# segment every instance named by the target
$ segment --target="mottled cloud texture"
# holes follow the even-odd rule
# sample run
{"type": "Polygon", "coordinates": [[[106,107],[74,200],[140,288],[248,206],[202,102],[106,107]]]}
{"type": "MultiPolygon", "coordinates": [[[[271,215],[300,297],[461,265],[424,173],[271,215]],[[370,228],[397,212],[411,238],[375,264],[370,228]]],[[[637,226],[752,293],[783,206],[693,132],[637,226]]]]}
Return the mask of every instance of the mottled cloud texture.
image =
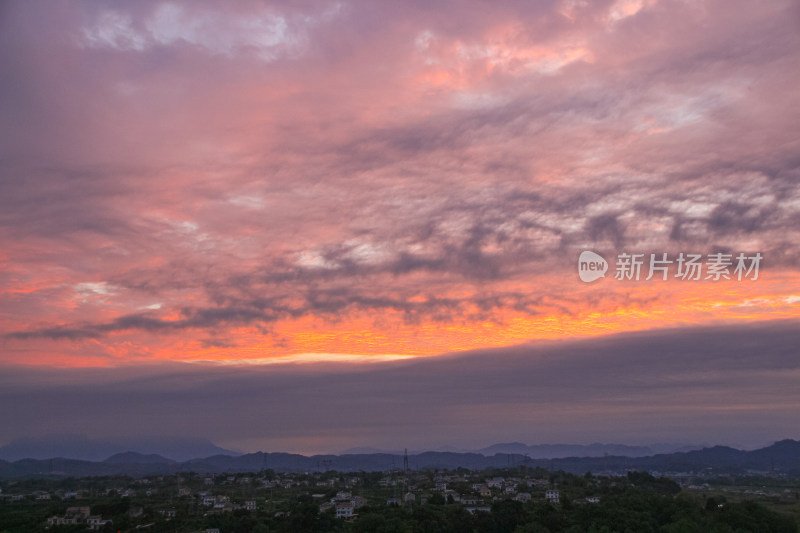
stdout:
{"type": "Polygon", "coordinates": [[[800,9],[795,1],[562,0],[513,2],[77,2],[14,1],[0,5],[0,359],[3,365],[111,366],[179,361],[385,361],[515,345],[540,340],[677,326],[797,318],[800,292],[800,9]],[[587,248],[614,258],[619,253],[762,253],[758,281],[599,281],[586,285],[577,278],[577,256],[587,248]]]}

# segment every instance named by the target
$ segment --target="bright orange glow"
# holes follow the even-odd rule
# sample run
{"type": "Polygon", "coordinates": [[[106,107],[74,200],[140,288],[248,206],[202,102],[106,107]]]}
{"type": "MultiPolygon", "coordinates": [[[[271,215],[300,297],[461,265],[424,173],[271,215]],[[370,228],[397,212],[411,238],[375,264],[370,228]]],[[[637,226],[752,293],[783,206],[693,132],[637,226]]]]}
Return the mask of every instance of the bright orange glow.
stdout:
{"type": "MultiPolygon", "coordinates": [[[[70,349],[59,353],[48,345],[64,346],[57,341],[37,340],[34,349],[26,339],[24,357],[15,363],[66,366],[94,366],[136,361],[215,361],[231,363],[275,359],[302,361],[304,355],[309,362],[327,358],[344,362],[394,359],[405,356],[424,357],[453,352],[515,345],[532,341],[587,337],[665,327],[800,317],[800,274],[768,272],[756,281],[697,282],[679,281],[622,282],[610,279],[590,284],[554,276],[532,282],[498,282],[494,288],[499,292],[529,292],[534,295],[540,286],[548,286],[548,294],[533,313],[517,310],[500,297],[500,306],[482,310],[473,305],[460,308],[446,320],[436,320],[427,315],[418,320],[398,310],[389,309],[379,313],[354,310],[333,317],[319,314],[279,320],[269,326],[269,331],[249,326],[227,327],[214,339],[205,339],[190,328],[151,334],[133,331],[120,331],[98,339],[70,341],[70,349]],[[572,305],[566,310],[553,295],[569,292],[572,305]],[[318,356],[312,354],[343,354],[338,356],[318,356]]],[[[474,289],[454,287],[446,296],[475,296],[474,289]]],[[[161,315],[162,320],[179,321],[183,318],[179,313],[172,312],[161,315]]],[[[424,304],[428,299],[420,295],[410,298],[410,303],[424,304]]],[[[7,345],[13,349],[15,344],[22,346],[22,341],[8,340],[7,345]]]]}
{"type": "MultiPolygon", "coordinates": [[[[350,9],[293,8],[274,44],[251,27],[262,7],[229,10],[237,24],[200,36],[207,17],[186,12],[166,43],[155,9],[108,8],[131,27],[111,25],[101,12],[61,17],[72,25],[46,44],[29,42],[38,31],[19,32],[20,87],[8,109],[20,109],[9,125],[15,145],[0,166],[4,174],[0,236],[0,364],[85,366],[167,361],[364,360],[387,360],[658,328],[799,317],[800,273],[796,272],[800,194],[791,165],[796,144],[795,47],[748,38],[753,53],[728,55],[720,44],[753,30],[753,12],[651,0],[616,0],[606,3],[567,1],[537,6],[485,4],[445,15],[415,5],[398,9],[377,27],[350,9]],[[678,250],[760,250],[776,263],[755,282],[580,282],[572,270],[551,268],[580,249],[678,250]]],[[[785,5],[759,7],[757,28],[786,27],[785,5]]],[[[60,18],[59,11],[44,10],[36,16],[60,18]]]]}

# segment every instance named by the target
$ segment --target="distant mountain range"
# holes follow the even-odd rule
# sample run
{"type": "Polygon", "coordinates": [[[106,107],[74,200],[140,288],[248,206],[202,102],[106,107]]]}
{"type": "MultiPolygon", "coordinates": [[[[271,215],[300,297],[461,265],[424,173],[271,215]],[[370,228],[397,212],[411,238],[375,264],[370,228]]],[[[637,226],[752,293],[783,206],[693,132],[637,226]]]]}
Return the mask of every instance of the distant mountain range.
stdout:
{"type": "MultiPolygon", "coordinates": [[[[752,471],[763,472],[777,471],[793,475],[800,475],[800,441],[784,440],[762,449],[745,451],[723,446],[717,446],[690,451],[640,457],[609,455],[598,457],[572,457],[548,459],[537,459],[517,453],[497,453],[493,455],[451,452],[425,452],[408,456],[411,469],[439,468],[454,469],[460,467],[472,469],[517,467],[523,465],[582,474],[586,472],[624,471],[629,469],[668,472],[740,474],[752,471]]],[[[43,459],[23,459],[12,462],[0,460],[0,478],[40,476],[73,476],[77,477],[115,475],[141,476],[170,474],[180,472],[217,473],[254,472],[266,469],[285,472],[309,472],[322,470],[353,471],[387,471],[403,467],[403,455],[381,453],[307,456],[284,453],[255,453],[240,455],[214,455],[200,459],[177,461],[155,454],[126,452],[111,456],[103,461],[87,461],[61,458],[43,459]]]]}
{"type": "MultiPolygon", "coordinates": [[[[193,438],[147,437],[104,439],[93,439],[83,436],[63,435],[37,438],[19,439],[0,447],[0,460],[13,461],[24,459],[43,459],[60,458],[90,461],[103,461],[111,456],[125,452],[134,452],[144,455],[157,455],[179,462],[216,455],[226,455],[237,456],[241,453],[216,446],[208,440],[193,438]]],[[[632,446],[620,444],[604,444],[596,443],[588,445],[556,444],[527,445],[519,442],[494,444],[480,449],[464,449],[448,446],[435,449],[408,450],[413,456],[428,452],[470,453],[491,456],[498,454],[515,454],[527,456],[531,459],[550,459],[572,457],[601,457],[607,455],[634,457],[645,457],[657,454],[702,449],[701,445],[677,445],[657,444],[649,446],[632,446]]],[[[402,455],[404,450],[387,450],[365,447],[347,449],[338,455],[367,455],[371,454],[402,455]]]]}
{"type": "MultiPolygon", "coordinates": [[[[670,453],[702,449],[704,445],[670,444],[656,444],[649,446],[632,446],[620,444],[607,444],[595,443],[588,445],[554,444],[547,444],[529,445],[518,442],[511,443],[500,443],[479,449],[460,449],[450,446],[443,447],[433,450],[408,450],[413,454],[420,454],[428,451],[466,453],[476,453],[489,456],[497,454],[514,454],[525,455],[532,459],[548,459],[572,457],[601,457],[607,455],[614,455],[632,457],[643,457],[650,456],[660,453],[670,453]]],[[[354,454],[371,454],[378,453],[400,455],[404,450],[385,450],[367,447],[357,447],[343,451],[341,455],[354,454]]]]}
{"type": "Polygon", "coordinates": [[[89,461],[102,461],[115,454],[132,450],[144,455],[157,454],[176,461],[185,461],[195,458],[221,454],[226,455],[239,455],[241,453],[219,447],[205,439],[191,438],[150,437],[94,439],[73,435],[61,435],[37,438],[19,439],[0,447],[0,460],[13,461],[24,459],[48,459],[56,457],[89,461]]]}

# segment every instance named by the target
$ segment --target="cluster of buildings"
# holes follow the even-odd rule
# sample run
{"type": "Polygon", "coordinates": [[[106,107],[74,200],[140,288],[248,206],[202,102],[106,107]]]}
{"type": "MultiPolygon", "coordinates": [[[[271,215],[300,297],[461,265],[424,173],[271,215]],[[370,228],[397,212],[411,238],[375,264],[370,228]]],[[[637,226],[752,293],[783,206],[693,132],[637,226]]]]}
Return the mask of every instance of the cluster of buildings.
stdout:
{"type": "Polygon", "coordinates": [[[60,516],[53,516],[47,519],[46,523],[47,527],[66,525],[85,525],[90,530],[99,530],[108,524],[113,522],[109,519],[105,519],[99,515],[92,515],[89,506],[75,506],[67,508],[66,512],[60,516]]]}
{"type": "MultiPolygon", "coordinates": [[[[352,493],[345,491],[338,491],[334,497],[320,505],[320,512],[326,512],[331,509],[335,509],[335,514],[337,518],[350,520],[355,518],[357,509],[367,504],[366,499],[358,495],[354,496],[352,493]]],[[[324,494],[316,494],[312,496],[316,498],[324,497],[324,494]]]]}
{"type": "MultiPolygon", "coordinates": [[[[25,494],[0,494],[5,501],[37,501],[50,499],[63,501],[76,500],[75,506],[68,507],[64,513],[47,519],[46,526],[85,525],[87,529],[96,530],[118,518],[91,514],[89,506],[98,498],[130,499],[125,515],[130,518],[146,521],[170,520],[187,513],[202,516],[243,511],[263,513],[278,519],[289,512],[284,503],[305,494],[318,502],[320,512],[331,512],[341,520],[355,520],[361,507],[394,506],[413,507],[430,503],[461,504],[469,513],[488,512],[495,501],[512,500],[524,503],[538,501],[559,504],[563,495],[550,477],[540,474],[502,477],[467,471],[406,471],[386,473],[342,473],[332,472],[302,473],[276,473],[200,475],[187,473],[136,479],[115,478],[103,486],[93,483],[89,492],[78,483],[70,489],[46,490],[46,482],[25,494]]],[[[581,503],[597,503],[597,497],[582,498],[581,503]]]]}
{"type": "Polygon", "coordinates": [[[198,497],[201,501],[203,506],[209,508],[209,512],[214,513],[231,512],[236,510],[257,511],[257,504],[256,500],[246,500],[243,502],[232,502],[229,496],[220,494],[214,495],[204,491],[199,493],[198,497]]]}
{"type": "MultiPolygon", "coordinates": [[[[396,494],[385,499],[386,506],[412,506],[417,504],[424,505],[436,498],[445,503],[454,503],[463,505],[468,512],[490,512],[492,502],[510,499],[524,503],[537,499],[554,504],[560,503],[560,492],[546,479],[496,477],[476,479],[474,475],[438,474],[416,472],[412,474],[406,472],[404,476],[386,475],[377,483],[380,487],[392,490],[396,494]]],[[[358,508],[366,504],[365,500],[346,491],[338,491],[336,496],[320,504],[320,513],[334,509],[336,518],[348,520],[356,519],[358,508]]],[[[317,487],[328,487],[335,486],[332,481],[317,482],[317,487]]],[[[580,503],[598,503],[600,498],[590,497],[585,499],[580,503]]],[[[358,481],[358,477],[348,481],[348,486],[354,486],[358,481]]],[[[315,498],[324,498],[324,494],[313,494],[315,498]]]]}

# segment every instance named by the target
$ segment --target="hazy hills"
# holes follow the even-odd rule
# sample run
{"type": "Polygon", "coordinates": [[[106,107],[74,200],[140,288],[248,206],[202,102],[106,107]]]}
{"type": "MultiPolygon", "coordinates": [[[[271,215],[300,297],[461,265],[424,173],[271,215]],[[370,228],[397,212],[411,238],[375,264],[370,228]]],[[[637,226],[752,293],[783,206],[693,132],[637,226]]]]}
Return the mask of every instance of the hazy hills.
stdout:
{"type": "Polygon", "coordinates": [[[498,453],[526,455],[533,459],[546,459],[570,457],[597,457],[607,455],[616,455],[632,457],[641,457],[655,454],[651,448],[643,446],[631,446],[616,444],[604,444],[576,445],[558,444],[526,445],[522,443],[505,443],[490,446],[476,451],[484,455],[493,455],[498,453]]]}
{"type": "Polygon", "coordinates": [[[88,461],[102,461],[113,455],[128,451],[133,451],[145,455],[155,454],[177,461],[184,461],[194,458],[220,454],[237,456],[240,453],[219,447],[205,439],[191,438],[150,437],[93,439],[77,435],[63,435],[37,438],[18,439],[0,447],[0,460],[13,461],[24,459],[48,459],[56,457],[88,461]]]}
{"type": "MultiPolygon", "coordinates": [[[[702,449],[702,445],[672,444],[656,444],[649,446],[632,446],[620,444],[607,444],[595,443],[587,445],[561,444],[545,444],[529,445],[520,442],[498,443],[481,449],[461,449],[450,446],[443,447],[433,450],[408,450],[414,455],[430,451],[441,452],[468,453],[476,453],[489,456],[497,454],[514,454],[525,455],[532,459],[548,459],[572,457],[602,457],[608,455],[615,455],[631,457],[644,457],[662,453],[669,453],[702,449]]],[[[367,447],[345,449],[340,455],[353,454],[372,454],[377,453],[401,455],[404,450],[385,450],[367,447]]]]}
{"type": "MultiPolygon", "coordinates": [[[[762,449],[746,451],[720,446],[685,452],[638,457],[604,455],[603,457],[573,457],[546,459],[536,459],[520,454],[497,453],[493,455],[452,452],[425,452],[408,456],[411,469],[438,468],[458,468],[481,469],[491,467],[509,467],[525,465],[582,474],[586,472],[623,471],[627,469],[678,472],[735,473],[779,471],[793,475],[800,475],[800,441],[784,440],[762,449]]],[[[114,455],[100,462],[60,458],[44,459],[23,459],[12,462],[0,460],[0,477],[52,476],[155,475],[182,472],[215,473],[252,472],[267,469],[290,472],[309,472],[323,470],[354,471],[386,471],[403,467],[403,455],[382,453],[308,456],[285,453],[254,453],[235,456],[220,454],[198,459],[175,461],[159,455],[127,452],[114,455]]]]}
{"type": "MultiPolygon", "coordinates": [[[[47,437],[20,439],[0,447],[0,460],[13,461],[24,459],[43,459],[60,458],[91,461],[103,461],[112,456],[133,452],[146,456],[157,455],[165,459],[180,462],[217,455],[238,456],[242,453],[222,448],[205,439],[152,437],[105,439],[94,439],[83,436],[65,435],[47,437]]],[[[562,444],[543,444],[529,445],[519,442],[494,444],[480,449],[464,449],[448,446],[436,449],[409,450],[409,454],[416,455],[428,452],[457,453],[469,453],[490,456],[498,454],[515,454],[527,456],[531,459],[548,459],[572,457],[602,457],[608,455],[632,457],[644,457],[662,453],[670,453],[702,448],[702,446],[672,445],[631,446],[620,444],[605,444],[597,443],[586,445],[562,444]]],[[[403,455],[403,450],[386,450],[368,447],[347,449],[337,455],[368,455],[372,454],[403,455]]]]}

